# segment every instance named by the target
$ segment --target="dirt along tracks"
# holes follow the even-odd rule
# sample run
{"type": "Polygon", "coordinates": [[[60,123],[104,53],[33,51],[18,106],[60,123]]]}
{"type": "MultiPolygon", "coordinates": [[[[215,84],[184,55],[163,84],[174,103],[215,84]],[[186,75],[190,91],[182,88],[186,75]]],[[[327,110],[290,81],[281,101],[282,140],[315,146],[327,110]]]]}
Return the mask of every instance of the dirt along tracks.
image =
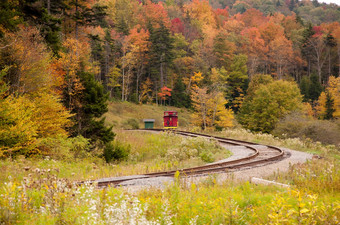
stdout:
{"type": "MultiPolygon", "coordinates": [[[[198,137],[198,136],[215,139],[225,148],[232,152],[234,154],[227,159],[205,165],[200,167],[186,168],[182,170],[179,170],[181,175],[189,182],[198,182],[202,179],[205,179],[207,175],[214,173],[214,177],[218,182],[222,182],[226,179],[230,178],[231,173],[235,179],[246,180],[250,180],[254,177],[261,178],[271,175],[275,172],[283,172],[288,170],[290,165],[297,163],[303,163],[307,160],[312,158],[311,154],[296,151],[272,146],[263,145],[231,139],[215,137],[202,134],[180,131],[176,131],[177,134],[192,137],[198,137]]],[[[133,191],[149,187],[161,188],[170,183],[173,182],[175,171],[163,171],[165,172],[152,173],[140,175],[121,177],[105,178],[94,181],[98,184],[99,187],[112,186],[121,186],[133,191]]],[[[155,129],[150,132],[162,132],[162,129],[155,129]]]]}

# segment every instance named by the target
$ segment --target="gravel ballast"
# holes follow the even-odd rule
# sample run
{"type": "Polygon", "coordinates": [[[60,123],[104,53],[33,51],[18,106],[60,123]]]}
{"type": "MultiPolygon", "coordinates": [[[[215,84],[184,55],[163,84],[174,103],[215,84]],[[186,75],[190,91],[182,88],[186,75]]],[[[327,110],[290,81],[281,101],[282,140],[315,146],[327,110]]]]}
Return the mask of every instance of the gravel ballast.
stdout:
{"type": "MultiPolygon", "coordinates": [[[[288,171],[289,167],[294,164],[300,163],[304,163],[308,160],[312,159],[313,155],[308,153],[293,150],[285,148],[282,148],[289,157],[287,157],[280,161],[262,166],[257,167],[253,168],[243,169],[239,171],[226,173],[218,173],[215,177],[217,182],[221,183],[232,176],[234,179],[244,181],[250,181],[254,177],[264,179],[274,173],[283,172],[288,171]]],[[[122,186],[127,189],[127,191],[135,192],[147,188],[156,188],[161,189],[165,187],[173,182],[173,177],[155,177],[157,178],[143,179],[130,181],[122,183],[122,186]]],[[[224,144],[220,144],[225,148],[232,152],[234,154],[227,159],[219,161],[229,161],[241,158],[248,156],[254,152],[242,146],[235,146],[224,144]]],[[[191,182],[198,183],[207,178],[208,175],[203,175],[194,177],[184,178],[187,182],[191,182]]]]}

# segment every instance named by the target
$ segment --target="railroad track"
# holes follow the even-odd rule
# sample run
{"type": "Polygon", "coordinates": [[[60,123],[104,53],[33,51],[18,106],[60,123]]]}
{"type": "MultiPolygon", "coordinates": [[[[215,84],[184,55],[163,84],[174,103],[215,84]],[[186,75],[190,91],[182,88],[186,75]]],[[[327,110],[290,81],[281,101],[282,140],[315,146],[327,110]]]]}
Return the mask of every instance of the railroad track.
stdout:
{"type": "MultiPolygon", "coordinates": [[[[220,143],[225,144],[236,146],[242,146],[253,152],[245,157],[239,159],[228,161],[212,163],[201,166],[179,169],[180,170],[174,170],[159,172],[148,173],[140,175],[107,178],[99,179],[94,181],[90,181],[90,183],[97,183],[98,187],[113,186],[118,186],[122,183],[127,181],[152,178],[159,177],[173,177],[177,171],[179,171],[182,176],[190,176],[214,173],[221,172],[230,172],[242,169],[245,169],[262,166],[277,161],[284,159],[285,157],[289,157],[289,155],[279,148],[274,146],[266,145],[262,145],[250,142],[237,140],[233,139],[214,136],[190,132],[183,131],[179,131],[175,130],[174,133],[185,136],[192,137],[203,137],[216,140],[220,143]]],[[[156,131],[161,132],[167,130],[161,129],[149,129],[146,131],[156,131]]],[[[80,182],[77,184],[81,184],[85,182],[80,182]]],[[[147,130],[141,129],[143,131],[147,130]]]]}

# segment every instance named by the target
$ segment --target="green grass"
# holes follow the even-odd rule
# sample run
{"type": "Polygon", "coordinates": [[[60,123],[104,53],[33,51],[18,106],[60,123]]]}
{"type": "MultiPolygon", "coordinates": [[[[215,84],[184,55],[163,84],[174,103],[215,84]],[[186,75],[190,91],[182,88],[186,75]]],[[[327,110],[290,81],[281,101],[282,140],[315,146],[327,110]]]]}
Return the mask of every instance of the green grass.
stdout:
{"type": "Polygon", "coordinates": [[[27,159],[23,157],[19,157],[13,160],[8,159],[0,161],[0,168],[2,172],[0,175],[0,183],[8,181],[10,175],[15,181],[20,182],[25,177],[34,177],[37,179],[45,179],[45,175],[49,175],[70,180],[99,179],[97,178],[131,175],[152,172],[185,168],[200,165],[229,157],[232,154],[227,150],[219,146],[217,142],[211,141],[201,138],[188,138],[166,133],[157,134],[146,132],[116,130],[116,140],[126,145],[130,146],[131,151],[127,161],[113,164],[106,164],[103,159],[95,156],[78,159],[69,160],[37,159],[27,159]],[[44,176],[39,176],[43,170],[44,176]]]}

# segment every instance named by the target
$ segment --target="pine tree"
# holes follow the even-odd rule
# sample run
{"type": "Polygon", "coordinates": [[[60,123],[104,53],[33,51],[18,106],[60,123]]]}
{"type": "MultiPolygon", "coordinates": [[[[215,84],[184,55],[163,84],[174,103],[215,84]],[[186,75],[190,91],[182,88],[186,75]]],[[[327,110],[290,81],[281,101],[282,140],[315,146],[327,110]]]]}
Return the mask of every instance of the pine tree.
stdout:
{"type": "Polygon", "coordinates": [[[22,18],[20,16],[19,8],[19,4],[17,1],[5,0],[1,0],[0,3],[0,38],[2,38],[4,34],[5,31],[12,31],[16,30],[18,24],[22,22],[22,18]]]}
{"type": "Polygon", "coordinates": [[[93,74],[85,72],[78,72],[82,85],[84,86],[83,95],[81,102],[82,106],[74,109],[74,113],[76,113],[76,123],[73,129],[76,135],[80,134],[86,138],[90,138],[93,144],[99,141],[103,142],[101,144],[106,144],[113,141],[115,135],[112,131],[112,127],[106,127],[104,123],[105,118],[102,118],[102,115],[108,110],[107,105],[108,95],[105,91],[103,86],[97,81],[95,79],[93,74]]]}
{"type": "Polygon", "coordinates": [[[334,99],[333,99],[331,94],[328,92],[326,92],[326,102],[325,106],[326,110],[325,114],[324,119],[328,120],[333,119],[333,113],[336,111],[334,107],[334,99]]]}
{"type": "Polygon", "coordinates": [[[290,0],[289,7],[289,8],[292,12],[295,7],[295,1],[294,0],[290,0]]]}
{"type": "Polygon", "coordinates": [[[68,6],[65,0],[57,1],[59,0],[50,0],[46,2],[39,0],[28,0],[24,1],[21,1],[20,10],[25,21],[28,21],[28,23],[40,27],[40,31],[46,42],[51,49],[52,49],[53,53],[57,55],[61,47],[60,33],[61,29],[61,24],[62,22],[61,15],[68,6]]]}
{"type": "Polygon", "coordinates": [[[308,102],[310,99],[310,91],[311,83],[310,79],[306,76],[303,76],[299,85],[301,92],[301,93],[303,96],[303,100],[304,102],[308,102]]]}
{"type": "Polygon", "coordinates": [[[173,105],[177,107],[181,107],[190,108],[191,106],[191,101],[190,96],[186,93],[186,89],[184,84],[181,79],[177,79],[172,92],[172,99],[173,105]]]}
{"type": "Polygon", "coordinates": [[[170,34],[170,30],[161,22],[159,28],[154,28],[149,22],[148,29],[150,33],[151,51],[150,49],[151,59],[151,73],[154,77],[160,74],[160,78],[155,80],[159,80],[160,87],[163,87],[165,85],[166,77],[166,72],[173,59],[173,51],[172,53],[173,45],[173,39],[170,34]]]}
{"type": "Polygon", "coordinates": [[[242,102],[242,99],[246,90],[248,82],[247,65],[247,56],[245,55],[240,54],[235,56],[232,63],[230,67],[230,71],[228,75],[227,82],[228,87],[227,88],[227,95],[228,105],[226,106],[231,107],[231,109],[235,112],[237,112],[242,102]]]}
{"type": "Polygon", "coordinates": [[[322,87],[318,79],[318,75],[315,73],[313,73],[310,78],[309,96],[309,97],[312,102],[316,101],[319,97],[322,91],[322,87]]]}

